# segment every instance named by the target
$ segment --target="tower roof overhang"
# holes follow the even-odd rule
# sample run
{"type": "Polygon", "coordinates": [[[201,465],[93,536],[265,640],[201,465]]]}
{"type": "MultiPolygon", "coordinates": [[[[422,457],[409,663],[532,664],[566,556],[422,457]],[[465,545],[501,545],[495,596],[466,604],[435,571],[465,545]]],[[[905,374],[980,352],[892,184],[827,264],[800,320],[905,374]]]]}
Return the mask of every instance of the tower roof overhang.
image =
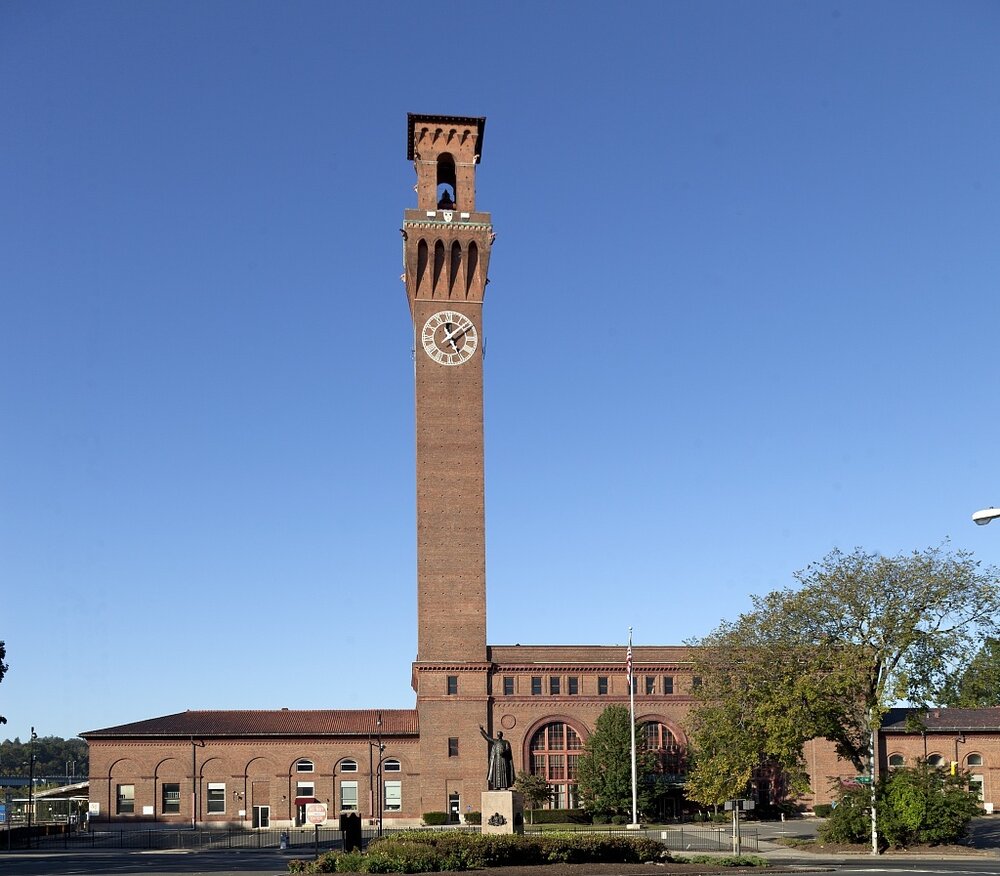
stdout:
{"type": "Polygon", "coordinates": [[[486,117],[473,117],[419,114],[408,113],[407,144],[407,160],[413,161],[414,155],[414,130],[417,124],[422,123],[442,125],[446,124],[472,126],[476,128],[477,143],[478,147],[475,160],[477,164],[481,161],[486,117]]]}

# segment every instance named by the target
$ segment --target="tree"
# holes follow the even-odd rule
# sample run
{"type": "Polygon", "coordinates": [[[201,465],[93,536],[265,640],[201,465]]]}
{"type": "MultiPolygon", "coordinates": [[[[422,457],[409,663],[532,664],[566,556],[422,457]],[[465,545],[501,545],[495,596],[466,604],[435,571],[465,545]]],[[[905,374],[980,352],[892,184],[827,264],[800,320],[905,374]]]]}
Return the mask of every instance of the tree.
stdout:
{"type": "Polygon", "coordinates": [[[981,649],[968,666],[958,671],[946,687],[944,701],[947,706],[971,708],[1000,706],[1000,640],[992,638],[986,641],[981,649]]]}
{"type": "MultiPolygon", "coordinates": [[[[3,679],[4,675],[9,667],[5,662],[5,645],[4,641],[0,641],[0,682],[3,679]]],[[[0,725],[7,723],[6,718],[0,715],[0,725]]]]}
{"type": "Polygon", "coordinates": [[[585,808],[588,812],[604,815],[630,815],[632,808],[631,761],[632,739],[636,738],[637,760],[637,784],[644,792],[639,802],[640,808],[648,805],[648,784],[643,779],[655,770],[654,756],[639,743],[638,728],[632,724],[628,709],[623,706],[609,706],[598,717],[594,731],[586,741],[583,754],[579,757],[577,774],[579,791],[585,808]]]}
{"type": "MultiPolygon", "coordinates": [[[[916,767],[894,769],[880,777],[876,792],[881,828],[881,837],[885,845],[900,848],[919,843],[939,844],[956,842],[963,837],[972,818],[981,812],[978,795],[968,789],[968,774],[951,775],[943,769],[921,762],[916,767]]],[[[821,827],[820,834],[825,841],[863,843],[870,833],[869,792],[858,788],[850,788],[843,791],[826,824],[821,827]]]]}
{"type": "MultiPolygon", "coordinates": [[[[887,710],[901,700],[920,705],[938,702],[956,667],[970,660],[984,640],[1000,632],[1000,596],[995,568],[981,568],[969,553],[933,548],[891,558],[857,549],[849,555],[837,550],[795,575],[801,586],[753,598],[753,611],[724,623],[698,644],[693,656],[702,684],[688,725],[695,757],[689,787],[703,798],[741,792],[762,756],[787,769],[792,789],[801,788],[807,779],[802,758],[802,745],[813,736],[830,739],[859,772],[874,773],[873,739],[887,710]]],[[[870,799],[873,852],[877,850],[877,815],[874,787],[870,799]]]]}
{"type": "Polygon", "coordinates": [[[42,736],[30,742],[23,743],[17,738],[0,742],[0,775],[27,775],[29,771],[29,759],[34,753],[35,761],[35,776],[42,778],[46,777],[61,778],[71,772],[82,779],[86,778],[89,770],[87,742],[79,738],[64,739],[52,736],[42,736]]]}
{"type": "Polygon", "coordinates": [[[533,817],[531,811],[550,799],[552,795],[552,789],[544,777],[526,772],[519,772],[512,788],[523,795],[529,805],[529,817],[533,824],[533,817]]]}

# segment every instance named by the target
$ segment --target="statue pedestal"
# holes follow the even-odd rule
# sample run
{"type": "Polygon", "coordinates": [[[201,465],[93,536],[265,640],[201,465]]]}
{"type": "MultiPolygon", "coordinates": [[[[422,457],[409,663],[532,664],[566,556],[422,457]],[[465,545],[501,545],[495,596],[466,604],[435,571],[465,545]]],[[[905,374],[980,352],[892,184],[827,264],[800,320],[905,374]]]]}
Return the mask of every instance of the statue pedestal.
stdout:
{"type": "Polygon", "coordinates": [[[520,793],[510,790],[484,791],[481,800],[481,811],[482,815],[481,830],[482,834],[523,834],[524,830],[523,812],[524,808],[524,798],[520,793]]]}

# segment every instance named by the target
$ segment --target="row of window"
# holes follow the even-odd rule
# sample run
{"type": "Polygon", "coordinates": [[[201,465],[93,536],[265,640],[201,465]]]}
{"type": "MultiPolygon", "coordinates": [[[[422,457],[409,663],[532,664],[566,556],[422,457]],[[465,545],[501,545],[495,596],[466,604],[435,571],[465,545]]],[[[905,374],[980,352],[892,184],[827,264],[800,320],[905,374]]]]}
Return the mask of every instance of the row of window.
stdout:
{"type": "MultiPolygon", "coordinates": [[[[207,814],[226,814],[226,783],[208,783],[205,802],[207,814]]],[[[161,785],[161,814],[176,814],[180,812],[181,791],[180,783],[167,783],[161,785]]],[[[386,780],[384,784],[383,807],[386,812],[402,811],[402,783],[398,780],[386,780]]],[[[340,791],[340,811],[358,811],[358,782],[344,780],[339,783],[340,791]]],[[[117,784],[117,814],[135,814],[135,784],[117,784]]],[[[315,798],[315,785],[311,782],[298,782],[296,788],[296,798],[315,798]]]]}
{"type": "MultiPolygon", "coordinates": [[[[932,754],[925,759],[930,766],[941,767],[949,766],[949,762],[940,754],[932,754]]],[[[894,754],[889,756],[888,763],[889,767],[901,767],[905,765],[905,757],[901,754],[894,754]]],[[[971,754],[966,757],[966,765],[970,767],[975,766],[982,766],[984,762],[981,754],[971,754]]]]}
{"type": "MultiPolygon", "coordinates": [[[[673,695],[675,691],[674,677],[669,675],[658,676],[654,675],[637,676],[632,677],[633,693],[651,696],[660,695],[673,695]]],[[[578,695],[580,691],[580,678],[576,676],[547,676],[547,695],[578,695]]],[[[532,696],[539,696],[546,692],[546,677],[533,675],[530,679],[530,692],[532,696]]],[[[502,676],[502,691],[504,696],[514,696],[516,692],[516,676],[502,676]]],[[[610,694],[610,676],[597,676],[597,695],[602,696],[610,694]]],[[[451,696],[457,695],[459,690],[459,676],[449,674],[446,681],[447,694],[451,696]]],[[[699,677],[693,677],[692,688],[698,688],[701,681],[699,677]]]]}
{"type": "MultiPolygon", "coordinates": [[[[316,771],[314,762],[308,759],[303,758],[296,761],[295,768],[295,772],[300,773],[308,773],[316,771]]],[[[339,762],[338,771],[342,773],[357,772],[359,768],[357,761],[347,758],[339,762]]],[[[382,762],[382,772],[401,772],[401,763],[395,759],[388,759],[382,762]]]]}

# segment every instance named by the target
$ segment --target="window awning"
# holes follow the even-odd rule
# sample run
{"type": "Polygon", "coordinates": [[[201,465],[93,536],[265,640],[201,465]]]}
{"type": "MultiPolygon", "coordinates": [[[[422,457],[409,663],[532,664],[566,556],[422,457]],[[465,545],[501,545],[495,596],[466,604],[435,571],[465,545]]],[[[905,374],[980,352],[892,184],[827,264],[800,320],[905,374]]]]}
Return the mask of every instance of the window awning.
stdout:
{"type": "Polygon", "coordinates": [[[294,804],[298,806],[315,803],[317,802],[317,798],[313,796],[299,796],[294,798],[294,804]]]}

